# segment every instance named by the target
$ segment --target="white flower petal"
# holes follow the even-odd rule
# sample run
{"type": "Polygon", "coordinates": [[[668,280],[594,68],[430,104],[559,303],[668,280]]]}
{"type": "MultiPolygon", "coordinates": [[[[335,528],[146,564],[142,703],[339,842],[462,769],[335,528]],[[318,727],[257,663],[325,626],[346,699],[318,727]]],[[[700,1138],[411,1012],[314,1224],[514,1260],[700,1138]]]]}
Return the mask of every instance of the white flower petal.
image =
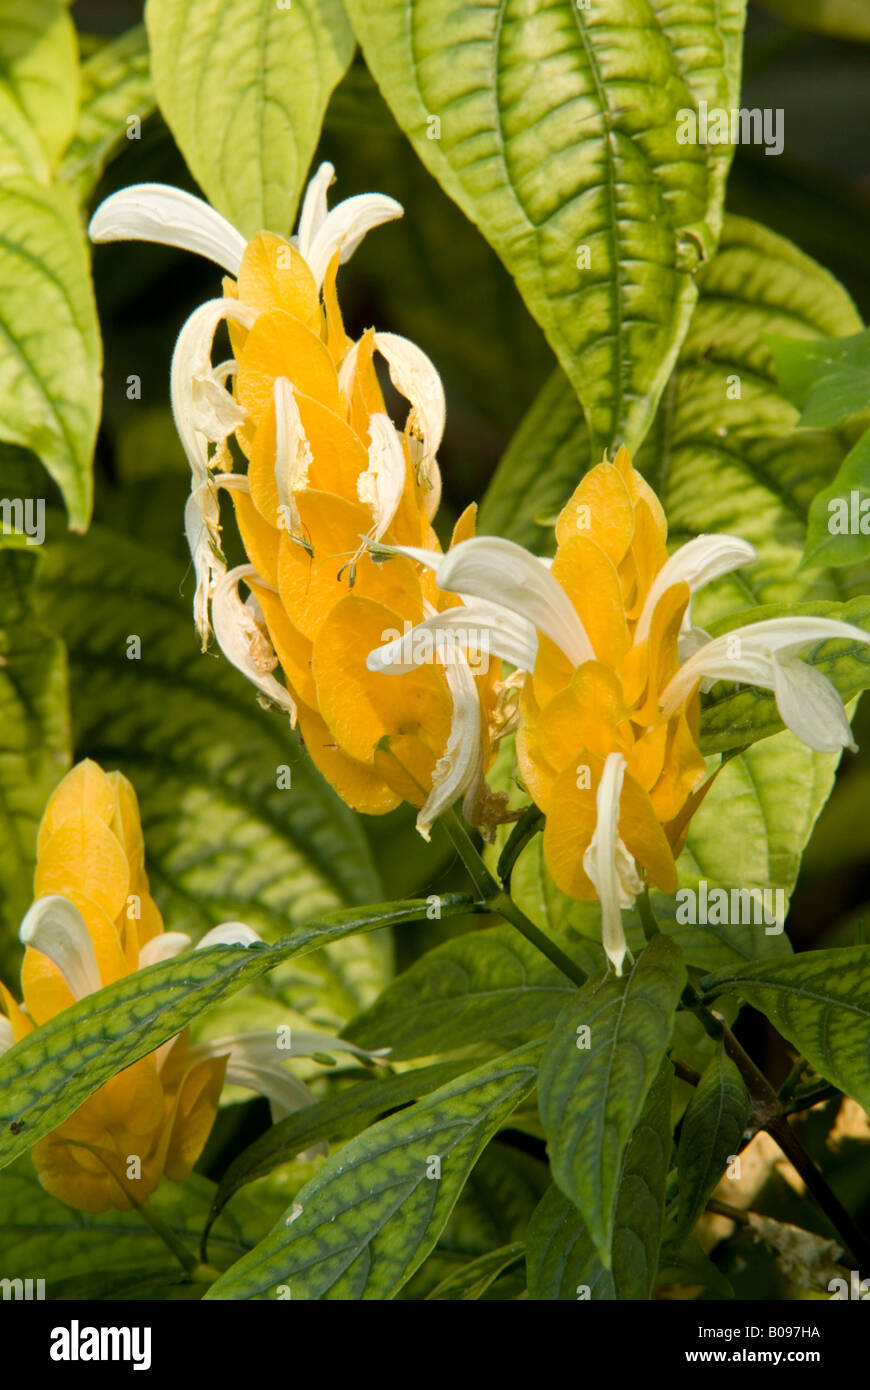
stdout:
{"type": "Polygon", "coordinates": [[[217,579],[227,571],[220,549],[219,510],[215,488],[211,480],[207,479],[192,491],[185,505],[184,518],[184,529],[194,568],[196,583],[193,605],[195,623],[203,651],[207,648],[211,632],[209,617],[209,604],[217,579]]]}
{"type": "Polygon", "coordinates": [[[335,178],[334,166],[328,162],[323,162],[308,183],[303,201],[295,240],[298,248],[304,258],[308,261],[313,240],[325,222],[328,215],[327,192],[335,178]]]}
{"type": "Polygon", "coordinates": [[[237,1034],[210,1040],[191,1049],[191,1059],[228,1056],[226,1081],[260,1093],[270,1100],[274,1120],[315,1102],[310,1089],[282,1064],[286,1059],[322,1052],[349,1052],[360,1057],[377,1058],[385,1054],[367,1052],[338,1037],[290,1028],[289,1046],[278,1046],[278,1035],[274,1033],[237,1034]]]}
{"type": "Polygon", "coordinates": [[[10,1020],[3,1015],[0,1015],[0,1057],[14,1045],[15,1040],[12,1026],[10,1020]]]}
{"type": "Polygon", "coordinates": [[[242,945],[246,947],[262,940],[258,933],[245,923],[237,921],[229,921],[214,927],[204,934],[197,944],[195,949],[199,950],[217,945],[242,945]]]}
{"type": "Polygon", "coordinates": [[[601,906],[602,944],[617,976],[621,975],[627,948],[620,910],[631,905],[642,886],[633,860],[619,838],[618,829],[620,802],[626,766],[625,758],[620,754],[612,753],[606,758],[596,795],[597,819],[592,840],[584,855],[583,868],[594,885],[601,906]]]}
{"type": "Polygon", "coordinates": [[[357,478],[357,491],[360,500],[371,509],[374,520],[373,540],[378,541],[393,521],[404,490],[406,479],[406,463],[403,445],[392,422],[386,414],[374,413],[369,420],[368,468],[357,478]]]}
{"type": "Polygon", "coordinates": [[[251,602],[243,603],[238,594],[238,586],[241,581],[257,574],[253,566],[241,565],[223,575],[216,582],[212,604],[212,621],[216,638],[223,653],[232,664],[251,680],[268,700],[286,711],[294,722],[296,715],[295,703],[288,690],[269,673],[277,662],[262,621],[258,621],[257,605],[251,602]]]}
{"type": "Polygon", "coordinates": [[[19,938],[23,944],[40,952],[51,960],[63,974],[70,989],[77,1000],[100,989],[101,983],[93,943],[83,916],[73,903],[60,895],[50,895],[36,900],[26,914],[19,929],[19,938]]]}
{"type": "Polygon", "coordinates": [[[328,267],[336,251],[340,251],[340,263],[345,263],[353,254],[369,231],[381,224],[402,217],[404,210],[396,200],[384,194],[359,194],[344,200],[329,212],[308,242],[307,249],[303,251],[318,288],[322,286],[328,267]]]}
{"type": "Polygon", "coordinates": [[[204,201],[182,190],[160,183],[144,183],[123,189],[109,196],[96,210],[89,225],[89,238],[96,243],[124,240],[139,240],[167,245],[190,251],[215,262],[236,278],[246,246],[245,238],[220,214],[204,201]]]}
{"type": "Polygon", "coordinates": [[[525,671],[533,671],[537,652],[537,632],[529,622],[499,605],[470,597],[467,605],[442,611],[425,620],[400,637],[369,653],[367,659],[368,670],[395,673],[407,672],[428,661],[432,652],[444,650],[451,654],[458,648],[470,648],[484,656],[489,655],[502,659],[525,671]]]}
{"type": "Polygon", "coordinates": [[[309,468],[313,460],[311,448],[306,436],[293,386],[288,379],[279,376],[274,383],[274,401],[276,417],[276,442],[275,475],[280,505],[287,508],[286,524],[294,535],[301,534],[302,527],[294,492],[307,486],[309,468]]]}
{"type": "Polygon", "coordinates": [[[187,934],[176,932],[162,932],[148,940],[139,950],[138,965],[140,969],[174,957],[190,947],[191,939],[187,934]]]}
{"type": "Polygon", "coordinates": [[[837,691],[821,672],[796,657],[785,655],[773,659],[773,687],[777,708],[785,725],[810,748],[820,752],[838,752],[844,747],[855,753],[857,748],[843,704],[837,691]]]}
{"type": "Polygon", "coordinates": [[[510,541],[492,537],[477,537],[460,542],[443,557],[436,570],[436,581],[440,589],[491,602],[518,615],[555,642],[575,667],[595,657],[590,640],[570,600],[548,568],[522,547],[510,541]]]}
{"type": "Polygon", "coordinates": [[[435,765],[431,790],[417,817],[416,828],[425,840],[429,840],[432,823],[460,797],[479,787],[483,775],[482,724],[479,694],[467,662],[460,660],[444,667],[453,703],[449,736],[445,752],[435,765]]]}
{"type": "Polygon", "coordinates": [[[222,364],[220,377],[210,361],[214,337],[220,323],[230,319],[250,329],[256,318],[255,312],[233,298],[209,300],[194,310],[181,329],[173,353],[170,377],[170,398],[175,424],[196,483],[202,482],[207,474],[209,459],[208,443],[223,444],[226,439],[247,417],[222,383],[227,374],[227,364],[222,364]]]}
{"type": "Polygon", "coordinates": [[[634,636],[634,645],[646,639],[656,606],[667,589],[684,582],[688,584],[692,594],[711,581],[737,568],[753,562],[758,557],[755,549],[747,542],[737,537],[716,534],[698,536],[681,547],[670,557],[656,576],[647,594],[634,636]]]}
{"type": "MultiPolygon", "coordinates": [[[[442,441],[446,419],[446,401],[440,376],[429,358],[416,344],[396,334],[377,332],[375,336],[375,346],[387,362],[393,386],[410,402],[409,423],[412,437],[417,436],[419,445],[417,458],[411,456],[419,476],[434,491],[436,487],[435,467],[437,453],[442,441]]],[[[436,489],[440,495],[440,474],[436,489]]]]}

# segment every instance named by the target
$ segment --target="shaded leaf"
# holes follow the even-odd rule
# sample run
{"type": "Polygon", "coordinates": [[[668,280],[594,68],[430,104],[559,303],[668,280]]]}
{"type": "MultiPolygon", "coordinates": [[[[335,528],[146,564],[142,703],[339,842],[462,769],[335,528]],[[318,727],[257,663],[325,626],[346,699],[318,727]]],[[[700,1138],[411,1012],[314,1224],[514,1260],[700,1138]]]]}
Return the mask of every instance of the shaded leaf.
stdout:
{"type": "Polygon", "coordinates": [[[679,1181],[679,1220],[673,1240],[678,1247],[693,1228],[731,1157],[737,1153],[750,1111],[750,1103],[746,1088],[738,1069],[722,1048],[718,1048],[693,1092],[682,1123],[677,1157],[679,1181]]]}

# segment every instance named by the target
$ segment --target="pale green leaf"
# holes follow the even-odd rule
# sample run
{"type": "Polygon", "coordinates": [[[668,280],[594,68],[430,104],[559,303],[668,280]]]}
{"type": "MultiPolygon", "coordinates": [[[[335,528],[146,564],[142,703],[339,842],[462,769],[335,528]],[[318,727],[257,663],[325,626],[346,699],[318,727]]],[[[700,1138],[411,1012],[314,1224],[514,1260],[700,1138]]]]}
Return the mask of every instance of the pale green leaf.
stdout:
{"type": "Polygon", "coordinates": [[[140,25],[103,44],[81,66],[81,102],[75,133],[60,165],[59,176],[72,184],[80,201],[85,201],[93,190],[105,164],[136,128],[128,126],[128,119],[135,116],[141,122],[149,115],[154,105],[149,66],[147,39],[144,27],[140,25]]]}
{"type": "Polygon", "coordinates": [[[584,405],[598,448],[623,435],[633,447],[644,436],[696,300],[693,269],[716,245],[730,146],[712,150],[676,139],[681,111],[691,111],[702,98],[715,108],[736,106],[744,6],[741,0],[624,0],[616,11],[594,4],[588,9],[563,0],[464,5],[460,0],[348,0],[348,8],[368,65],[423,162],[498,251],[556,352],[584,405]]]}
{"type": "MultiPolygon", "coordinates": [[[[0,0],[0,113],[0,150],[5,144],[6,128],[5,111],[17,110],[35,133],[50,167],[55,165],[73,133],[78,105],[79,87],[78,53],[75,29],[64,0],[0,0]]],[[[26,172],[37,172],[28,165],[26,172]]]]}
{"type": "Polygon", "coordinates": [[[314,154],[328,97],[350,63],[355,42],[340,0],[294,0],[287,6],[256,0],[147,0],[146,13],[154,86],[160,108],[206,198],[248,238],[266,227],[283,235],[289,232],[310,160],[314,154]]]}

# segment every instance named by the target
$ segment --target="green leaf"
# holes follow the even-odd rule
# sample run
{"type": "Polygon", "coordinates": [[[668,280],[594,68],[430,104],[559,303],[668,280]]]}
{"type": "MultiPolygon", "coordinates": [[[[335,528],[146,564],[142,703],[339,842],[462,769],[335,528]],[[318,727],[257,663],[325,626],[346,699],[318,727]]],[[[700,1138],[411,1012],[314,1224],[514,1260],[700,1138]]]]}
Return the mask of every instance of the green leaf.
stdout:
{"type": "Polygon", "coordinates": [[[863,0],[759,0],[765,7],[790,24],[815,32],[845,39],[870,41],[870,16],[863,0]]]}
{"type": "Polygon", "coordinates": [[[870,430],[861,438],[845,458],[835,478],[829,487],[816,494],[810,508],[804,565],[814,567],[819,565],[838,566],[864,565],[870,560],[870,430]]]}
{"type": "Polygon", "coordinates": [[[329,96],[350,63],[355,43],[340,0],[295,0],[287,8],[258,0],[147,0],[146,13],[154,85],[160,108],[191,170],[210,202],[248,238],[266,227],[281,234],[289,233],[308,166],[314,153],[329,96]]]}
{"type": "MultiPolygon", "coordinates": [[[[766,336],[777,333],[813,340],[855,333],[862,324],[847,294],[828,273],[784,239],[745,219],[727,216],[718,253],[698,274],[699,303],[650,435],[635,461],[659,494],[669,520],[672,542],[679,545],[697,534],[719,531],[743,536],[757,548],[760,562],[699,592],[693,603],[693,620],[708,628],[716,619],[756,604],[846,597],[854,589],[866,589],[866,574],[797,573],[806,540],[807,519],[813,496],[831,483],[846,454],[846,441],[834,431],[797,429],[798,412],[778,382],[766,336]]],[[[553,550],[552,532],[535,524],[535,517],[555,515],[598,454],[590,448],[583,415],[565,378],[556,374],[531,409],[496,472],[481,509],[480,531],[502,534],[541,551],[553,550]]]]}
{"type": "MultiPolygon", "coordinates": [[[[0,149],[6,145],[6,111],[19,113],[36,135],[49,167],[54,167],[73,133],[77,113],[79,80],[76,32],[64,0],[28,0],[25,6],[18,0],[0,0],[0,94],[0,120],[3,124],[0,149]]],[[[29,164],[21,172],[38,173],[29,164]]]]}
{"type": "Polygon", "coordinates": [[[378,1123],[342,1147],[298,1194],[298,1203],[249,1256],[243,1258],[211,1287],[208,1299],[246,1299],[266,1297],[285,1287],[292,1299],[389,1299],[395,1296],[434,1247],[469,1174],[487,1142],[534,1085],[540,1046],[535,1044],[488,1062],[456,1079],[413,1106],[378,1123]],[[434,1158],[440,1159],[440,1177],[435,1176],[434,1158]]]}
{"type": "Polygon", "coordinates": [[[516,1242],[481,1256],[446,1277],[427,1296],[427,1301],[476,1301],[483,1296],[499,1276],[522,1260],[524,1252],[522,1243],[516,1242]]]}
{"type": "MultiPolygon", "coordinates": [[[[192,592],[189,565],[94,528],[85,542],[66,537],[49,547],[40,573],[39,602],[45,619],[64,633],[69,650],[77,756],[90,756],[108,770],[119,766],[130,778],[140,799],[149,871],[155,893],[171,929],[199,933],[218,922],[239,918],[273,939],[294,924],[342,904],[375,900],[381,896],[379,881],[361,825],[313,768],[284,715],[258,707],[255,690],[219,656],[201,654],[182,587],[192,592]],[[290,768],[291,787],[278,787],[281,767],[290,768]],[[129,660],[130,638],[140,638],[140,657],[129,660]]],[[[283,999],[294,980],[293,1004],[297,1010],[319,1009],[321,1021],[346,1019],[371,1000],[383,984],[389,960],[388,943],[381,939],[347,944],[306,964],[306,979],[287,967],[269,985],[283,999]]]]}
{"type": "Polygon", "coordinates": [[[555,1185],[550,1188],[529,1223],[527,1242],[529,1296],[539,1300],[648,1300],[655,1281],[663,1223],[665,1187],[672,1147],[670,1099],[673,1071],[665,1060],[649,1092],[642,1114],[628,1144],[616,1195],[612,1248],[612,1269],[605,1267],[578,1210],[555,1185]]]}
{"type": "Polygon", "coordinates": [[[539,1100],[554,1180],[580,1211],[603,1261],[609,1265],[618,1182],[624,1154],[665,1054],[673,1027],[673,1015],[686,979],[680,948],[664,935],[656,935],[642,952],[628,975],[587,984],[556,1020],[541,1066],[539,1100]],[[588,1040],[577,1031],[584,1026],[590,1029],[588,1040]]]}
{"type": "Polygon", "coordinates": [[[832,950],[812,951],[784,961],[749,964],[718,971],[701,982],[706,996],[712,999],[723,993],[734,993],[766,1015],[776,1028],[807,1060],[826,1079],[857,1101],[867,1111],[870,1106],[870,946],[853,946],[832,950]]]}
{"type": "Polygon", "coordinates": [[[62,641],[34,621],[30,609],[30,590],[36,561],[32,551],[0,546],[0,797],[0,964],[7,958],[21,920],[32,900],[36,834],[46,801],[71,760],[65,653],[62,641]]]}
{"type": "Polygon", "coordinates": [[[720,1046],[709,1063],[692,1095],[682,1123],[677,1158],[679,1181],[679,1218],[672,1244],[679,1246],[692,1230],[731,1157],[737,1153],[750,1112],[750,1102],[742,1077],[734,1064],[720,1046]]]}
{"type": "MultiPolygon", "coordinates": [[[[257,943],[249,947],[221,946],[191,952],[136,972],[84,998],[34,1030],[0,1057],[0,1165],[8,1163],[61,1123],[105,1081],[176,1034],[212,1003],[289,958],[306,954],[331,941],[415,919],[425,912],[425,900],[348,910],[323,916],[272,947],[257,943]]],[[[445,900],[443,911],[461,913],[468,910],[469,898],[445,900]]]]}
{"type": "Polygon", "coordinates": [[[118,37],[101,45],[82,65],[80,110],[74,136],[59,167],[59,176],[72,184],[80,201],[85,202],[93,190],[105,165],[128,135],[128,119],[135,116],[142,122],[153,109],[154,99],[150,77],[147,41],[144,26],[138,25],[118,37]]]}
{"type": "Polygon", "coordinates": [[[0,207],[0,389],[3,401],[0,437],[36,452],[63,493],[72,528],[84,529],[89,521],[92,501],[91,461],[100,408],[100,343],[86,250],[74,200],[64,187],[45,188],[22,177],[5,182],[0,207]]]}
{"type": "Polygon", "coordinates": [[[322,1141],[348,1137],[357,1133],[386,1112],[404,1105],[435,1089],[470,1067],[469,1062],[448,1062],[420,1068],[381,1080],[363,1080],[351,1087],[292,1114],[272,1125],[240,1154],[228,1167],[221,1180],[214,1199],[211,1221],[239,1188],[270,1172],[273,1168],[322,1141]]]}
{"type": "Polygon", "coordinates": [[[677,142],[680,115],[701,100],[729,109],[736,104],[744,7],[741,0],[666,3],[662,0],[624,0],[617,13],[560,0],[509,6],[491,1],[470,8],[459,0],[348,0],[348,9],[370,69],[421,159],[500,254],[581,398],[598,448],[623,435],[633,447],[644,436],[696,301],[692,271],[716,244],[730,147],[721,146],[708,156],[703,145],[677,142]]]}
{"type": "Polygon", "coordinates": [[[452,1051],[474,1043],[500,1042],[506,1045],[547,1024],[573,995],[576,987],[513,927],[503,926],[461,935],[426,953],[384,990],[377,1000],[344,1030],[345,1037],[366,1048],[375,1036],[390,1043],[393,1058],[402,1059],[452,1051]]]}
{"type": "Polygon", "coordinates": [[[805,427],[838,425],[854,414],[870,411],[870,331],[810,343],[772,334],[768,340],[779,379],[787,395],[802,411],[800,423],[805,427]]]}

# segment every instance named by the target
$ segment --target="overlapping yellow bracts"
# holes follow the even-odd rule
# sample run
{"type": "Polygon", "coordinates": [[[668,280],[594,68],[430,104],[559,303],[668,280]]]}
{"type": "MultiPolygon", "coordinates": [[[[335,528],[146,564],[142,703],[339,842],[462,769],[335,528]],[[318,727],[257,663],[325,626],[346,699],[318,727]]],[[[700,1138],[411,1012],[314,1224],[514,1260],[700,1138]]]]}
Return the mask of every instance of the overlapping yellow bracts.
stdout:
{"type": "Polygon", "coordinates": [[[666,560],[666,521],[658,499],[621,448],[614,462],[597,465],[586,475],[559,516],[556,532],[558,546],[552,572],[572,601],[597,656],[575,668],[552,642],[542,635],[534,672],[526,681],[521,698],[517,750],[521,773],[533,799],[547,816],[544,843],[547,866],[558,887],[577,900],[593,900],[597,893],[582,864],[596,827],[596,794],[606,756],[619,752],[627,762],[620,806],[619,837],[656,886],[671,892],[676,886],[675,855],[679,852],[691,812],[698,803],[705,764],[698,746],[699,701],[696,694],[666,722],[660,718],[658,697],[678,666],[677,638],[691,594],[686,583],[669,586],[658,601],[645,639],[633,642],[646,596],[666,560]]]}
{"type": "MultiPolygon", "coordinates": [[[[374,334],[370,331],[355,345],[346,336],[335,292],[337,254],[327,273],[322,299],[304,259],[292,245],[271,233],[261,233],[247,245],[237,282],[225,281],[224,290],[258,312],[251,329],[229,325],[238,368],[233,393],[248,415],[235,437],[248,460],[247,489],[233,487],[232,496],[243,544],[257,575],[250,580],[286,683],[296,703],[301,734],[314,763],[352,809],[377,814],[389,811],[404,799],[420,807],[431,789],[436,762],[446,750],[453,704],[444,671],[436,663],[387,679],[366,669],[367,652],[424,618],[427,604],[440,610],[458,601],[437,591],[430,573],[405,556],[375,562],[361,538],[373,535],[374,509],[360,494],[359,481],[369,466],[370,420],[387,412],[373,363],[374,334]],[[304,434],[305,468],[290,505],[281,501],[275,473],[277,436],[274,390],[278,377],[290,381],[304,434]],[[339,381],[339,369],[353,351],[352,367],[339,381]]],[[[404,434],[405,484],[395,516],[380,541],[441,552],[430,518],[437,502],[417,423],[410,417],[404,434]]],[[[496,668],[477,681],[486,715],[493,710],[496,668]]],[[[475,508],[470,508],[456,525],[454,541],[474,533],[475,508]]]]}
{"type": "MultiPolygon", "coordinates": [[[[130,1208],[128,1190],[137,1201],[146,1198],[157,1186],[163,1173],[176,1180],[187,1176],[200,1153],[214,1121],[226,1066],[226,1058],[202,1060],[186,1066],[187,1036],[186,1032],[110,1079],[57,1129],[35,1144],[32,1154],[42,1185],[55,1196],[79,1210],[90,1212],[130,1208]]],[[[84,919],[94,947],[102,987],[136,971],[142,946],[164,931],[161,915],[151,896],[144,865],[144,848],[137,801],[132,785],[118,772],[107,774],[88,759],[72,769],[55,790],[46,807],[38,835],[35,898],[57,893],[75,904],[84,919]]],[[[60,969],[40,951],[27,947],[21,973],[23,1010],[4,986],[0,984],[0,1001],[9,1017],[16,1042],[76,1001],[60,969]]]]}

